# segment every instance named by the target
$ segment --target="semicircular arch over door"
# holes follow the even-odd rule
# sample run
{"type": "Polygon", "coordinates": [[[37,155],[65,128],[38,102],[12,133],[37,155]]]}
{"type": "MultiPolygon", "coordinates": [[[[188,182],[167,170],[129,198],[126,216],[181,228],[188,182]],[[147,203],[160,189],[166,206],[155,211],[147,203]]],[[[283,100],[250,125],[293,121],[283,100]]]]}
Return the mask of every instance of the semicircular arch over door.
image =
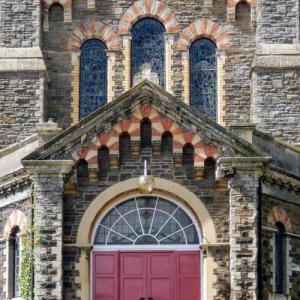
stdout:
{"type": "Polygon", "coordinates": [[[201,300],[201,268],[199,244],[202,239],[200,231],[193,217],[185,208],[175,201],[158,196],[136,196],[116,204],[101,218],[96,226],[92,237],[94,248],[93,252],[92,267],[93,281],[92,279],[93,300],[139,300],[143,299],[164,300],[182,300],[186,299],[201,300]]]}

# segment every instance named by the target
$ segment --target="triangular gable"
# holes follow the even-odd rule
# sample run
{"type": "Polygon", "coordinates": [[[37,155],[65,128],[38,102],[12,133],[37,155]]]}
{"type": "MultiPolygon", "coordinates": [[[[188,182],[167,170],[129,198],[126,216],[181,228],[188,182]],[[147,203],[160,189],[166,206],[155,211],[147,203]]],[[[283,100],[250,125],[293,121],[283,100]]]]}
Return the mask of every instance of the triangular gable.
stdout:
{"type": "Polygon", "coordinates": [[[152,141],[159,141],[164,131],[169,131],[173,134],[174,144],[174,152],[180,152],[185,143],[190,143],[194,145],[196,156],[195,163],[202,164],[205,157],[232,156],[244,156],[255,157],[263,155],[261,151],[219,125],[196,110],[188,106],[149,81],[145,80],[112,102],[102,107],[95,112],[63,132],[28,156],[24,160],[74,159],[85,158],[94,164],[97,150],[100,146],[105,144],[110,150],[112,154],[118,154],[118,140],[119,134],[125,131],[129,133],[133,140],[139,140],[139,133],[140,123],[143,118],[149,118],[152,123],[152,141]]]}

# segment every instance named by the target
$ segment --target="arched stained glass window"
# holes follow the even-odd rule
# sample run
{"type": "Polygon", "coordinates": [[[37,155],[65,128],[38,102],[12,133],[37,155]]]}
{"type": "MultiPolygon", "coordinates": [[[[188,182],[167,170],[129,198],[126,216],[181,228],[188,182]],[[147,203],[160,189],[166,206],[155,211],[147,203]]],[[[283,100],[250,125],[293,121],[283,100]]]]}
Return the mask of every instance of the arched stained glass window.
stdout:
{"type": "Polygon", "coordinates": [[[204,38],[195,41],[190,48],[190,79],[191,101],[191,105],[207,116],[215,120],[216,120],[217,105],[216,101],[217,97],[217,69],[216,46],[211,40],[204,38]]]}
{"type": "Polygon", "coordinates": [[[96,110],[107,102],[107,60],[106,49],[105,44],[98,40],[89,40],[81,46],[80,67],[80,119],[85,117],[96,110]]]}
{"type": "Polygon", "coordinates": [[[162,24],[155,19],[145,18],[135,24],[132,29],[132,65],[131,69],[132,83],[134,84],[142,79],[147,78],[163,87],[165,86],[165,39],[164,34],[165,30],[162,24]]]}
{"type": "Polygon", "coordinates": [[[97,229],[93,244],[100,245],[172,245],[177,244],[188,245],[199,244],[199,238],[195,225],[190,217],[181,207],[170,201],[158,197],[147,196],[143,197],[139,197],[128,200],[114,207],[102,220],[97,229]]]}

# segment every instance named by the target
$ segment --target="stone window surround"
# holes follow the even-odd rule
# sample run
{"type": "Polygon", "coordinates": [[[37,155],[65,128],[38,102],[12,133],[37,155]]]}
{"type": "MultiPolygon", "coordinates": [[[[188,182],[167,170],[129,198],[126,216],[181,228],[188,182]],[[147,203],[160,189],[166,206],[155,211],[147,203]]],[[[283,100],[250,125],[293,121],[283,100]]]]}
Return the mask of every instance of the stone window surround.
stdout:
{"type": "Polygon", "coordinates": [[[22,250],[22,235],[26,234],[27,226],[27,222],[25,214],[21,210],[15,209],[11,213],[6,222],[3,233],[3,237],[6,241],[5,254],[4,264],[5,268],[4,279],[5,284],[4,287],[4,294],[6,295],[6,299],[8,300],[12,299],[16,300],[21,299],[20,297],[16,298],[12,298],[12,281],[11,277],[12,271],[12,257],[10,240],[10,236],[12,231],[15,227],[19,227],[20,231],[21,242],[20,244],[22,250]]]}
{"type": "Polygon", "coordinates": [[[72,111],[71,115],[72,125],[75,124],[79,121],[79,108],[80,92],[79,88],[80,84],[80,48],[83,43],[90,39],[98,39],[106,45],[107,49],[106,51],[108,59],[107,62],[107,102],[111,102],[115,96],[114,90],[115,66],[117,52],[120,50],[120,45],[117,37],[113,30],[109,27],[100,22],[96,21],[93,21],[82,24],[77,28],[73,32],[70,37],[67,48],[72,51],[71,56],[71,61],[72,69],[71,73],[72,79],[72,90],[71,94],[72,102],[71,101],[72,111]]]}

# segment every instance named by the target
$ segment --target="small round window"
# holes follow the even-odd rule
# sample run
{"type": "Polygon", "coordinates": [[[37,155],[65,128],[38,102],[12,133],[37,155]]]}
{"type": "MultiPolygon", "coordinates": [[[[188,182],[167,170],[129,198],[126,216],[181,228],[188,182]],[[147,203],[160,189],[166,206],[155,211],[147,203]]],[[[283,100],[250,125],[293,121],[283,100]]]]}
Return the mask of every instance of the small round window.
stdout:
{"type": "Polygon", "coordinates": [[[94,241],[94,245],[175,245],[179,244],[184,245],[192,245],[199,244],[199,239],[197,231],[193,221],[183,209],[171,201],[157,197],[144,196],[146,197],[139,197],[128,200],[114,207],[102,220],[97,229],[94,241]]]}

